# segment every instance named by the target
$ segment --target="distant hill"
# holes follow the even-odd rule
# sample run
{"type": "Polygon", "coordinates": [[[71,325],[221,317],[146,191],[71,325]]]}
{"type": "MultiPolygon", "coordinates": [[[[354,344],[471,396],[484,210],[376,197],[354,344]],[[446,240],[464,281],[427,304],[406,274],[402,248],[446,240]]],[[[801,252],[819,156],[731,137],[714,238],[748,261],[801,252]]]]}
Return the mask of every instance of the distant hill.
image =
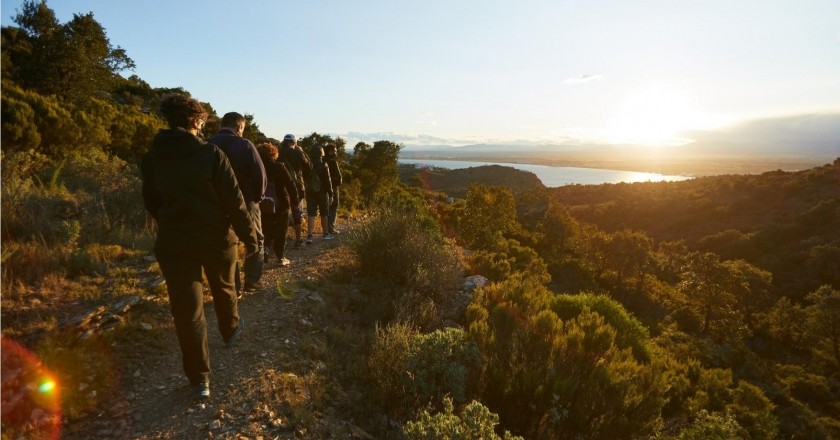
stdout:
{"type": "Polygon", "coordinates": [[[464,198],[468,188],[471,183],[506,187],[515,193],[523,191],[539,190],[545,188],[535,174],[505,166],[493,165],[453,170],[434,168],[418,168],[403,164],[400,168],[400,179],[407,184],[419,186],[427,190],[442,192],[450,196],[458,198],[464,198]]]}

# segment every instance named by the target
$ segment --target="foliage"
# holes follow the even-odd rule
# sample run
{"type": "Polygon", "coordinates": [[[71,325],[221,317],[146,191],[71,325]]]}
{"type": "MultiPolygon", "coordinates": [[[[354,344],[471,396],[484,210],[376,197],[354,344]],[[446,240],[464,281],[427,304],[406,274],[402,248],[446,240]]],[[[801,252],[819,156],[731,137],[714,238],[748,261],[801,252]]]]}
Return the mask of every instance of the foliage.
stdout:
{"type": "Polygon", "coordinates": [[[468,189],[465,206],[461,216],[458,220],[458,228],[461,237],[467,245],[475,249],[493,249],[499,238],[518,229],[518,224],[516,220],[516,210],[514,198],[510,190],[503,187],[472,184],[468,189]]]}
{"type": "Polygon", "coordinates": [[[397,417],[412,416],[424,407],[439,401],[449,395],[458,405],[466,400],[469,386],[473,382],[480,367],[479,354],[474,344],[467,340],[464,332],[459,329],[449,328],[425,334],[419,333],[407,325],[397,323],[376,330],[376,338],[368,359],[368,365],[382,406],[397,417]]]}
{"type": "Polygon", "coordinates": [[[357,143],[354,148],[354,153],[349,163],[352,175],[360,182],[361,194],[369,204],[381,193],[397,183],[397,172],[396,167],[398,155],[403,146],[390,141],[383,140],[374,142],[373,146],[363,142],[357,143]]]}
{"type": "Polygon", "coordinates": [[[14,20],[27,35],[29,51],[14,51],[8,56],[16,71],[15,81],[44,95],[55,95],[70,101],[83,101],[90,97],[103,95],[112,91],[120,72],[133,69],[135,65],[122,48],[112,46],[103,27],[94,19],[93,14],[75,14],[69,22],[62,24],[58,22],[53,11],[47,7],[45,0],[37,1],[25,0],[14,20]]]}
{"type": "Polygon", "coordinates": [[[499,413],[503,426],[530,437],[553,438],[612,438],[652,434],[659,429],[666,385],[662,379],[661,362],[642,363],[635,360],[630,348],[623,348],[616,344],[616,330],[597,313],[587,308],[571,319],[562,320],[551,310],[552,294],[537,281],[517,277],[482,289],[479,297],[468,309],[469,334],[477,342],[484,362],[482,400],[499,413]]]}
{"type": "Polygon", "coordinates": [[[808,334],[814,342],[814,350],[818,353],[824,353],[833,360],[835,372],[840,365],[840,328],[837,324],[840,320],[840,290],[834,289],[830,286],[825,285],[808,295],[807,299],[813,304],[805,309],[808,334]]]}
{"type": "Polygon", "coordinates": [[[730,415],[722,415],[719,413],[711,413],[704,410],[699,413],[696,421],[680,433],[678,440],[724,440],[747,439],[750,437],[745,436],[738,422],[730,415]]]}
{"type": "Polygon", "coordinates": [[[470,258],[472,268],[474,273],[482,275],[493,281],[502,281],[516,274],[523,274],[539,280],[544,284],[550,283],[551,278],[546,265],[534,249],[522,245],[515,239],[505,239],[499,236],[495,245],[488,250],[479,250],[473,253],[470,258]]]}
{"type": "Polygon", "coordinates": [[[371,294],[380,298],[384,309],[374,319],[387,321],[397,319],[423,326],[435,326],[433,311],[429,312],[429,306],[434,308],[444,300],[444,294],[452,290],[460,280],[461,266],[454,253],[444,242],[440,233],[414,212],[385,209],[380,211],[370,220],[355,230],[351,236],[350,245],[358,257],[361,274],[367,277],[369,281],[366,285],[371,294]]]}
{"type": "Polygon", "coordinates": [[[472,401],[462,410],[460,415],[455,415],[453,401],[447,397],[443,401],[444,411],[432,415],[424,409],[418,420],[407,423],[402,432],[408,440],[522,440],[522,437],[510,435],[506,430],[503,437],[499,437],[495,432],[494,428],[498,423],[499,417],[477,401],[472,401]]]}

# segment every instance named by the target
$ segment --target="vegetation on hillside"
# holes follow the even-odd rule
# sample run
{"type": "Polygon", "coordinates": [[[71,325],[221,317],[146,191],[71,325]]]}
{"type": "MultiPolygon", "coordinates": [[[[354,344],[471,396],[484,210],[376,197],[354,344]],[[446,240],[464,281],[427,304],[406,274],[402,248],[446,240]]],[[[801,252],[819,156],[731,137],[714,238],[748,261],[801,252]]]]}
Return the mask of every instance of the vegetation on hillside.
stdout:
{"type": "MultiPolygon", "coordinates": [[[[653,438],[840,439],[840,334],[834,324],[840,317],[840,162],[796,173],[708,177],[684,182],[575,186],[551,189],[527,185],[514,191],[504,185],[452,180],[453,193],[439,187],[430,192],[421,177],[411,186],[400,183],[396,161],[401,145],[384,140],[354,145],[352,155],[339,148],[345,179],[341,201],[347,212],[370,214],[347,240],[356,258],[338,273],[354,289],[328,298],[330,318],[344,327],[325,336],[335,363],[326,369],[340,385],[344,411],[376,437],[477,439],[481,438],[576,439],[653,438]],[[471,292],[461,289],[465,275],[484,275],[489,283],[471,292]]],[[[148,259],[155,227],[141,207],[137,161],[162,123],[155,104],[168,93],[189,93],[181,88],[153,88],[135,76],[119,76],[133,65],[125,50],[113,47],[90,13],[59,24],[45,2],[26,2],[14,20],[20,27],[3,29],[2,164],[2,335],[30,349],[67,384],[62,401],[63,416],[72,421],[93,415],[96,395],[115,391],[114,377],[102,374],[111,348],[130,336],[135,322],[118,321],[102,338],[79,338],[64,331],[63,323],[83,310],[102,308],[128,297],[159,294],[160,287],[140,282],[140,273],[156,267],[148,259]],[[47,64],[52,56],[65,61],[60,73],[47,64]]],[[[42,428],[29,420],[30,406],[11,413],[4,399],[3,439],[31,435],[42,428]],[[19,424],[7,418],[24,414],[19,424]]],[[[303,145],[345,141],[314,133],[300,140],[303,145]]],[[[257,142],[264,137],[251,114],[246,135],[257,142]]],[[[213,114],[205,135],[218,129],[218,118],[213,114]]],[[[300,415],[299,423],[318,423],[300,415]]]]}

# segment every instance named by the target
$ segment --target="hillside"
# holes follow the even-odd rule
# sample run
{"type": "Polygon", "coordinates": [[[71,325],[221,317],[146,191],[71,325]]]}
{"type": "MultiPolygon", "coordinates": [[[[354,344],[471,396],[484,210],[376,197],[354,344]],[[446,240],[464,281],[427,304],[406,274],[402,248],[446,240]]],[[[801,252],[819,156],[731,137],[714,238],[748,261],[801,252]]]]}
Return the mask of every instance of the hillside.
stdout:
{"type": "MultiPolygon", "coordinates": [[[[65,342],[71,334],[89,332],[89,337],[66,345],[75,352],[85,346],[102,348],[75,362],[77,373],[55,371],[68,381],[58,383],[67,406],[76,409],[57,427],[63,439],[105,439],[304,438],[370,438],[359,425],[369,428],[372,420],[353,420],[353,403],[347,399],[352,387],[344,388],[338,378],[343,370],[355,367],[342,356],[350,347],[335,346],[336,337],[347,324],[334,309],[341,307],[343,298],[357,288],[348,283],[354,259],[344,244],[348,234],[342,234],[336,241],[317,241],[299,250],[289,250],[290,266],[282,269],[275,261],[267,265],[259,290],[242,298],[239,304],[241,314],[246,321],[246,331],[234,347],[225,347],[219,337],[209,291],[205,303],[212,365],[211,398],[205,401],[194,400],[189,386],[181,371],[180,353],[166,297],[152,290],[119,316],[117,326],[100,328],[89,322],[81,322],[78,328],[63,328],[65,342]]],[[[42,424],[42,435],[52,429],[49,414],[40,413],[44,418],[36,421],[42,424]]],[[[4,379],[3,407],[12,408],[11,394],[4,379]]],[[[4,440],[12,431],[13,425],[4,424],[4,440]]],[[[339,227],[349,232],[350,223],[340,222],[339,227]]],[[[8,373],[4,356],[4,377],[8,373]]]]}
{"type": "Polygon", "coordinates": [[[503,186],[517,193],[543,189],[544,187],[538,178],[532,173],[503,166],[495,165],[484,166],[453,170],[429,168],[416,168],[412,166],[401,165],[399,168],[401,181],[407,184],[420,187],[426,190],[444,193],[451,197],[464,198],[470,184],[496,185],[503,186]]]}

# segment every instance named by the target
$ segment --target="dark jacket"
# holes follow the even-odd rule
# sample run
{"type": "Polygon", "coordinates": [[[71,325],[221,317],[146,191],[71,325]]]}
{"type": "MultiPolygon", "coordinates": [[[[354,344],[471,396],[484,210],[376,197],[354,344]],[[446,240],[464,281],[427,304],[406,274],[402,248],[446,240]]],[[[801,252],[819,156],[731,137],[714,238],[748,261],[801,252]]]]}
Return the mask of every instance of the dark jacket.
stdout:
{"type": "Polygon", "coordinates": [[[329,171],[330,179],[333,191],[336,191],[338,187],[342,184],[342,178],[339,166],[337,162],[337,158],[333,154],[328,154],[324,156],[324,160],[328,167],[329,171]]]}
{"type": "Polygon", "coordinates": [[[278,149],[278,160],[284,163],[295,182],[299,196],[303,199],[305,192],[305,187],[304,182],[306,178],[312,170],[312,166],[307,155],[297,146],[293,147],[284,143],[278,149]]]}
{"type": "Polygon", "coordinates": [[[299,202],[299,198],[294,180],[293,179],[283,163],[279,162],[269,162],[265,164],[269,181],[274,183],[277,197],[275,208],[275,212],[287,211],[292,207],[298,206],[299,202]]]}
{"type": "Polygon", "coordinates": [[[257,232],[251,221],[233,171],[225,154],[216,146],[205,142],[183,129],[166,129],[160,131],[155,137],[151,148],[142,159],[141,170],[143,180],[142,193],[145,206],[159,226],[154,251],[159,255],[220,251],[235,245],[238,237],[245,245],[248,255],[258,250],[257,232]]]}
{"type": "Polygon", "coordinates": [[[314,194],[320,192],[331,194],[333,193],[333,188],[331,182],[330,171],[328,166],[321,158],[316,156],[311,158],[312,170],[312,175],[306,182],[306,190],[311,192],[314,194]]]}
{"type": "Polygon", "coordinates": [[[257,203],[262,200],[266,188],[267,180],[265,168],[254,145],[247,139],[240,137],[231,128],[222,128],[219,132],[208,140],[212,144],[219,146],[227,155],[235,174],[246,203],[257,203]]]}

